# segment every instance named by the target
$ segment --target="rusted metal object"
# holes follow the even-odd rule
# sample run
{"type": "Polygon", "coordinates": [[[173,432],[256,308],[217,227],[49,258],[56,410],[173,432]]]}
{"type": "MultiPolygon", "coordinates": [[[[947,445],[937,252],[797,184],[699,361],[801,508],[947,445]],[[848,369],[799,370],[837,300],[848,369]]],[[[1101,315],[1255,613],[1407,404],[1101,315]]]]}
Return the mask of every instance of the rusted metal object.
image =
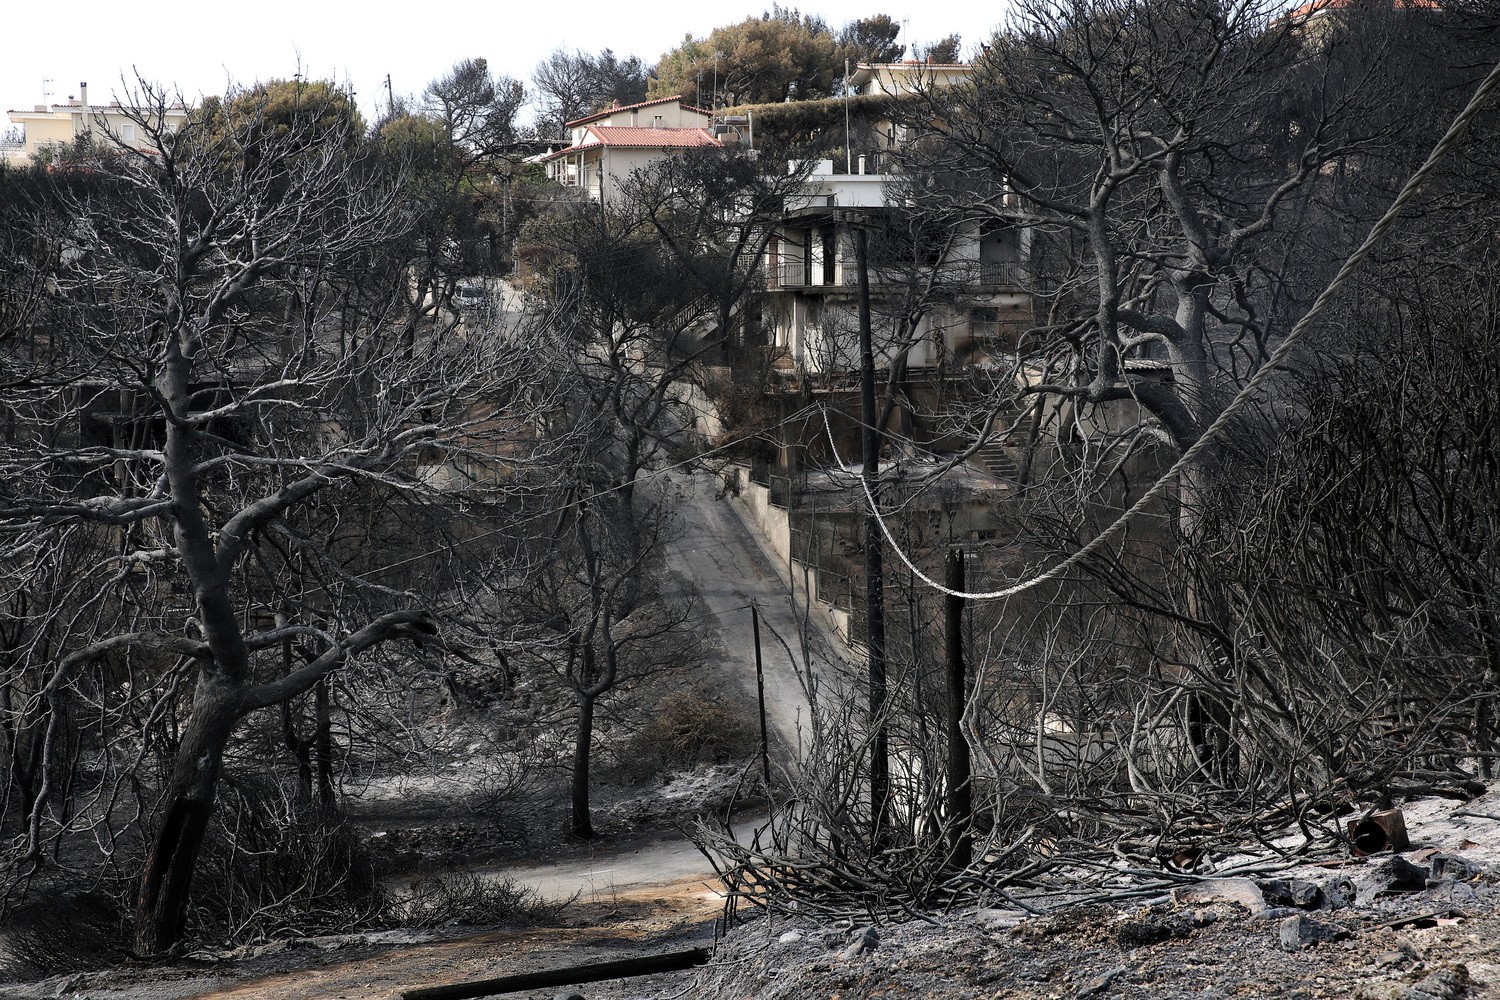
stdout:
{"type": "Polygon", "coordinates": [[[1347,825],[1347,833],[1353,855],[1366,856],[1386,851],[1399,852],[1407,850],[1410,846],[1402,811],[1396,808],[1374,811],[1363,818],[1350,820],[1347,825]]]}

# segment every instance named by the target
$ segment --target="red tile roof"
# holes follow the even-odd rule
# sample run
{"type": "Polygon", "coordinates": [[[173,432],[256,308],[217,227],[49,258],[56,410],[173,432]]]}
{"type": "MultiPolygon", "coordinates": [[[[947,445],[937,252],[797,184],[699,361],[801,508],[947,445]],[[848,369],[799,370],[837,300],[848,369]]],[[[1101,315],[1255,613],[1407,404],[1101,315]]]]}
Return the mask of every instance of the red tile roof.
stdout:
{"type": "MultiPolygon", "coordinates": [[[[669,102],[682,100],[682,95],[671,96],[654,99],[629,105],[607,108],[565,123],[565,127],[570,128],[596,121],[621,111],[628,111],[669,102]]],[[[703,109],[683,104],[684,110],[707,115],[709,112],[703,109]]]]}
{"type": "MultiPolygon", "coordinates": [[[[1343,9],[1351,6],[1351,0],[1313,0],[1284,15],[1284,19],[1293,20],[1304,19],[1323,12],[1343,9]]],[[[1390,5],[1394,10],[1440,10],[1441,6],[1438,0],[1391,0],[1390,5]]]]}
{"type": "Polygon", "coordinates": [[[716,146],[720,144],[706,128],[664,128],[617,126],[591,126],[589,132],[606,146],[660,147],[665,148],[716,146]]]}
{"type": "Polygon", "coordinates": [[[603,146],[630,148],[695,148],[721,146],[720,142],[705,128],[665,128],[614,126],[589,126],[587,130],[588,140],[542,157],[537,162],[546,162],[559,157],[603,146]]]}

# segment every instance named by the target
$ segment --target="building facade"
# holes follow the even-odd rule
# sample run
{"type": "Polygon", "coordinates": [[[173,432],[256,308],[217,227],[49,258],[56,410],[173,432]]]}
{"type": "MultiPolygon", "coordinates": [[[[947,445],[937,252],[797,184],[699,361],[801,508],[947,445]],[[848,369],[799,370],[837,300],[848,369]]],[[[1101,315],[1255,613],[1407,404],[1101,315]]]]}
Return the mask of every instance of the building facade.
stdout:
{"type": "Polygon", "coordinates": [[[618,197],[621,184],[635,172],[676,151],[721,145],[708,128],[712,119],[709,112],[683,103],[680,97],[674,96],[601,111],[568,123],[571,134],[571,145],[532,158],[546,167],[550,179],[566,187],[582,188],[592,200],[608,205],[618,197]]]}
{"type": "Polygon", "coordinates": [[[0,157],[12,164],[23,164],[62,150],[84,136],[92,136],[99,140],[146,151],[150,140],[140,125],[141,119],[154,123],[159,121],[167,130],[174,131],[186,122],[190,110],[182,106],[159,108],[135,108],[115,102],[97,105],[90,102],[87,82],[80,82],[78,96],[63,103],[35,105],[30,111],[11,109],[7,113],[12,123],[24,130],[24,140],[0,148],[0,157]]]}

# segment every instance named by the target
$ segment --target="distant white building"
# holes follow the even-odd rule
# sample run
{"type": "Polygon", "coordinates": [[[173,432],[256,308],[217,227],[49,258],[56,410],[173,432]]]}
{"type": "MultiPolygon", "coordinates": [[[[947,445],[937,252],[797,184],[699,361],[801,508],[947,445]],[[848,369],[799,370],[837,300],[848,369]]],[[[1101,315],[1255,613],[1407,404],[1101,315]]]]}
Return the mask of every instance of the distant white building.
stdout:
{"type": "Polygon", "coordinates": [[[146,149],[150,138],[141,133],[136,119],[144,115],[161,122],[168,130],[175,131],[187,121],[189,109],[180,105],[158,109],[138,109],[115,102],[99,105],[90,104],[87,82],[80,82],[78,97],[49,105],[36,105],[30,110],[9,109],[7,113],[12,123],[24,129],[24,139],[19,142],[0,146],[0,159],[13,164],[25,163],[49,150],[69,146],[83,135],[92,135],[106,142],[113,142],[140,149],[146,149]]]}

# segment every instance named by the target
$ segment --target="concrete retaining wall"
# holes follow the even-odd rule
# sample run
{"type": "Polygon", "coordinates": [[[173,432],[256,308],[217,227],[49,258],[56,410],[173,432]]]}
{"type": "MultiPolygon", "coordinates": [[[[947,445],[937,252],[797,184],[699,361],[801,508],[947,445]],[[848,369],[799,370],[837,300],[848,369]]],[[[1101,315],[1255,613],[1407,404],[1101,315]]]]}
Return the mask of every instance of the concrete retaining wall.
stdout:
{"type": "MultiPolygon", "coordinates": [[[[751,481],[749,466],[731,465],[725,473],[739,476],[739,495],[730,494],[749,524],[756,529],[778,559],[778,569],[785,574],[795,593],[820,595],[818,570],[792,558],[792,533],[789,512],[771,503],[769,489],[751,481]]],[[[818,603],[831,620],[836,630],[845,643],[851,643],[851,615],[819,597],[818,603]]]]}

